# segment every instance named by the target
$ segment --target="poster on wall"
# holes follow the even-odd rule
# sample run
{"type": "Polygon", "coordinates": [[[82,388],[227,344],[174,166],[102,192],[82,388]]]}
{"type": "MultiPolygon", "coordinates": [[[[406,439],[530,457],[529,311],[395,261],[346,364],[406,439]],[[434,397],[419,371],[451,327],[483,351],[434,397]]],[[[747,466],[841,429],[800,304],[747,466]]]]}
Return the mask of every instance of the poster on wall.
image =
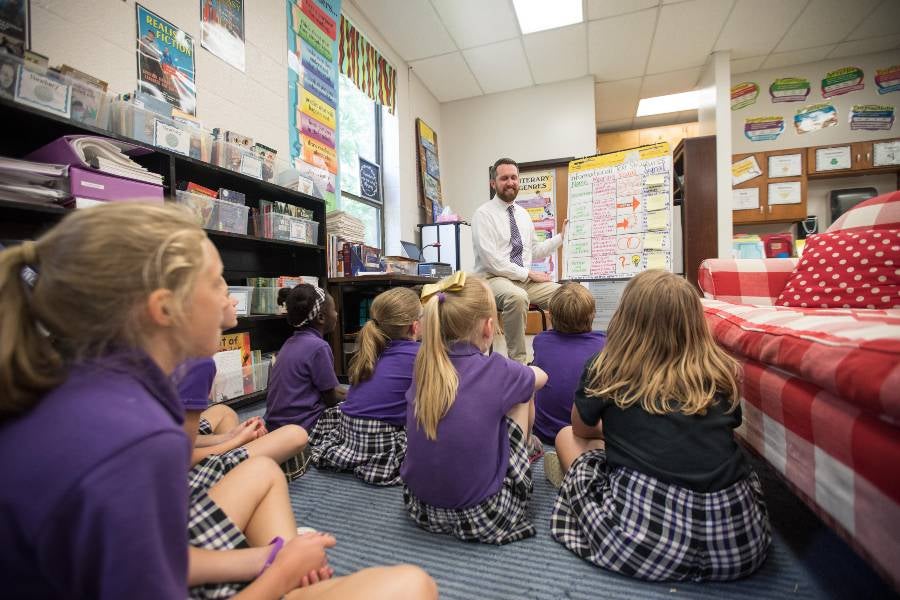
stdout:
{"type": "Polygon", "coordinates": [[[416,119],[416,139],[419,191],[419,205],[426,209],[426,223],[431,223],[435,221],[443,208],[443,201],[441,187],[437,134],[421,119],[416,119]]]}
{"type": "Polygon", "coordinates": [[[768,87],[772,103],[805,101],[810,93],[810,84],[808,80],[804,78],[798,78],[791,77],[777,79],[768,87]]]}
{"type": "Polygon", "coordinates": [[[340,0],[286,0],[288,55],[289,144],[293,166],[305,178],[313,182],[313,195],[325,201],[327,212],[337,207],[339,172],[337,119],[338,101],[338,43],[337,24],[340,17],[340,0]]]}
{"type": "Polygon", "coordinates": [[[849,117],[850,126],[851,130],[890,130],[894,122],[894,105],[852,105],[849,117]]]}
{"type": "MultiPolygon", "coordinates": [[[[530,216],[535,229],[535,234],[538,242],[542,242],[552,237],[556,232],[556,213],[555,176],[553,170],[523,172],[519,173],[519,193],[515,201],[519,205],[523,207],[530,216]]],[[[558,280],[558,271],[556,261],[556,251],[549,256],[540,260],[533,261],[530,270],[547,273],[553,282],[558,280]]]]}
{"type": "Polygon", "coordinates": [[[731,87],[731,110],[738,110],[755,103],[759,94],[759,85],[753,82],[741,82],[731,87]]]}
{"type": "Polygon", "coordinates": [[[838,125],[838,118],[836,108],[831,103],[822,103],[804,107],[797,110],[794,118],[794,123],[795,129],[798,134],[802,134],[820,130],[829,127],[838,125]]]}
{"type": "Polygon", "coordinates": [[[746,138],[753,142],[776,140],[784,130],[784,117],[777,115],[771,116],[749,118],[745,119],[744,132],[746,138]]]}
{"type": "Polygon", "coordinates": [[[884,69],[877,69],[875,79],[876,86],[879,94],[885,94],[897,91],[900,91],[900,65],[895,65],[884,69]]]}
{"type": "Polygon", "coordinates": [[[30,11],[29,0],[0,0],[0,52],[6,52],[22,58],[26,49],[30,49],[30,11]]]}
{"type": "Polygon", "coordinates": [[[138,90],[158,98],[191,115],[196,115],[196,100],[194,46],[193,39],[182,30],[140,5],[136,3],[137,25],[138,90]]]}
{"type": "Polygon", "coordinates": [[[663,142],[629,150],[583,158],[569,163],[568,192],[568,213],[569,223],[565,244],[565,277],[572,279],[627,279],[646,269],[673,270],[672,244],[672,159],[669,143],[663,142]]]}
{"type": "Polygon", "coordinates": [[[752,155],[732,163],[731,167],[732,175],[732,185],[734,186],[750,180],[762,175],[761,169],[755,156],[752,155]]]}
{"type": "Polygon", "coordinates": [[[864,73],[862,69],[850,66],[828,72],[822,80],[821,85],[822,96],[826,99],[858,90],[864,89],[864,73]]]}
{"type": "Polygon", "coordinates": [[[244,12],[243,0],[200,0],[201,10],[201,46],[228,64],[241,71],[245,71],[245,45],[244,12]]]}

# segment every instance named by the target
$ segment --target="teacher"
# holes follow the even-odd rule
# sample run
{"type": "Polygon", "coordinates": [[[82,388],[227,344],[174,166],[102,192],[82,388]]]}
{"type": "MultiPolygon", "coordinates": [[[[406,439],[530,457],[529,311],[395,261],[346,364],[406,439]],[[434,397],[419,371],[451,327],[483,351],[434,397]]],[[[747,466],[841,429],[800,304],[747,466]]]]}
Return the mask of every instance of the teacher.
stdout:
{"type": "Polygon", "coordinates": [[[551,281],[547,273],[530,270],[531,262],[548,256],[562,245],[567,220],[562,232],[542,242],[538,241],[532,221],[527,211],[515,203],[519,190],[517,162],[509,158],[501,158],[495,162],[491,170],[491,190],[497,195],[476,210],[472,222],[472,229],[475,257],[475,271],[485,277],[495,297],[498,309],[501,313],[509,357],[524,364],[528,361],[525,340],[525,321],[529,303],[546,308],[551,297],[560,285],[551,281]]]}

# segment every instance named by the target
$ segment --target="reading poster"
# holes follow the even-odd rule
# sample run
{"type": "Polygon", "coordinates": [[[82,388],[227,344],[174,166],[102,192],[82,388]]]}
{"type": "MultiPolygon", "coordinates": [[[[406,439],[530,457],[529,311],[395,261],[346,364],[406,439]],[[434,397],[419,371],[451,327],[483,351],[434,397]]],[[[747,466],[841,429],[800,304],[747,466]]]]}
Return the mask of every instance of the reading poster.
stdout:
{"type": "MultiPolygon", "coordinates": [[[[519,173],[519,193],[515,202],[527,211],[534,225],[537,241],[542,242],[550,238],[556,233],[555,178],[553,169],[544,171],[524,172],[519,173]]],[[[553,251],[551,255],[542,259],[533,261],[529,268],[534,271],[547,273],[553,282],[558,280],[557,265],[557,252],[553,251]]]]}
{"type": "Polygon", "coordinates": [[[664,142],[630,150],[593,156],[570,162],[568,178],[568,212],[569,222],[566,238],[566,277],[570,279],[627,279],[646,269],[673,269],[672,246],[672,159],[669,144],[664,142]]]}
{"type": "Polygon", "coordinates": [[[244,11],[243,0],[201,0],[201,46],[240,71],[245,71],[244,11]]]}
{"type": "Polygon", "coordinates": [[[196,97],[194,51],[193,39],[183,31],[137,3],[137,24],[138,84],[139,90],[166,101],[173,106],[191,115],[196,115],[196,97]]]}

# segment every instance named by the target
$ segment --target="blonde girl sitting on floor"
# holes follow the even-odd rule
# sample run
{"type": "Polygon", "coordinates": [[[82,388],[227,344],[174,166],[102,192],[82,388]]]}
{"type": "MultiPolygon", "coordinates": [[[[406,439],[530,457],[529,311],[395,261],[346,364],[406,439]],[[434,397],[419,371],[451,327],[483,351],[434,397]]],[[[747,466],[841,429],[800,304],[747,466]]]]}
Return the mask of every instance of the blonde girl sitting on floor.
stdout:
{"type": "Polygon", "coordinates": [[[493,294],[483,280],[458,271],[454,276],[423,288],[423,342],[416,358],[414,381],[407,393],[407,453],[401,469],[406,509],[417,525],[428,531],[451,534],[461,539],[503,544],[535,535],[535,529],[525,513],[533,485],[526,443],[534,417],[533,393],[546,383],[546,374],[537,367],[528,367],[497,354],[485,355],[493,339],[496,310],[493,294]]]}
{"type": "Polygon", "coordinates": [[[362,480],[373,485],[396,485],[401,483],[399,470],[406,452],[406,393],[411,383],[414,364],[419,345],[417,341],[422,309],[418,294],[407,288],[393,288],[377,296],[371,306],[371,318],[363,327],[358,336],[359,349],[351,361],[349,377],[351,386],[343,403],[326,410],[319,419],[310,441],[313,462],[320,468],[351,471],[362,480]]]}
{"type": "MultiPolygon", "coordinates": [[[[556,439],[560,471],[565,473],[551,519],[551,536],[577,555],[601,567],[633,577],[654,580],[729,580],[749,575],[763,563],[771,540],[768,517],[759,482],[732,433],[741,423],[736,362],[715,344],[705,321],[697,292],[684,278],[661,270],[648,270],[630,280],[609,325],[606,347],[588,363],[573,402],[572,425],[561,430],[556,439]]],[[[551,475],[554,455],[545,456],[545,467],[551,475]]]]}

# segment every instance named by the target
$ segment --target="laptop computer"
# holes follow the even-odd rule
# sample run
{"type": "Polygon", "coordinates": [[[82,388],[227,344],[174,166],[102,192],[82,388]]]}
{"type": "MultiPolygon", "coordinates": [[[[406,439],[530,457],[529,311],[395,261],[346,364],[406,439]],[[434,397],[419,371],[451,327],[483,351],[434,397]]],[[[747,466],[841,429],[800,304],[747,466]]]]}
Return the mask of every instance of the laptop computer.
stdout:
{"type": "Polygon", "coordinates": [[[421,261],[421,252],[418,246],[414,243],[406,241],[401,240],[401,244],[403,252],[406,257],[416,261],[421,261]]]}

